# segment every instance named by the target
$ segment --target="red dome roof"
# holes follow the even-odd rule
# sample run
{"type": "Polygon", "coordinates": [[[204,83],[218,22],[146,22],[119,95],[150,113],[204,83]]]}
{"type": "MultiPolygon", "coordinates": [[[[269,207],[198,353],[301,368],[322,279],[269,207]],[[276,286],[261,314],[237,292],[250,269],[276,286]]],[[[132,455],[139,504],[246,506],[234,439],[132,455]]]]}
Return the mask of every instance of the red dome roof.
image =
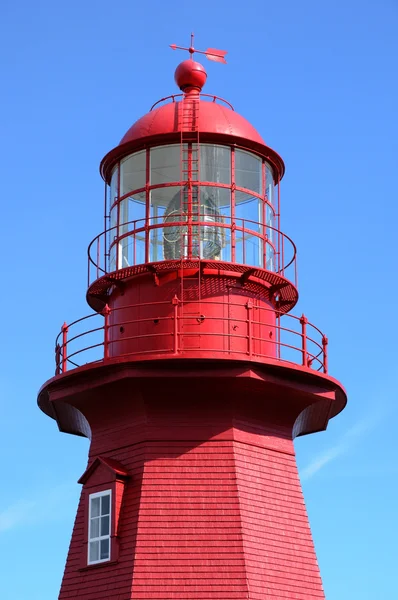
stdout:
{"type": "MultiPolygon", "coordinates": [[[[263,145],[266,145],[260,134],[256,130],[247,120],[231,109],[221,104],[215,102],[200,100],[199,117],[198,128],[200,133],[210,133],[227,135],[245,139],[245,140],[263,145]]],[[[176,133],[181,130],[178,126],[178,108],[179,102],[170,102],[154,109],[135,122],[122,139],[120,144],[125,144],[131,142],[147,137],[176,133]]]]}
{"type": "MultiPolygon", "coordinates": [[[[100,171],[105,181],[109,182],[113,167],[121,159],[130,153],[152,145],[176,143],[181,139],[180,131],[188,132],[186,128],[181,126],[182,115],[180,109],[185,102],[189,108],[195,100],[195,122],[192,129],[200,134],[200,138],[203,143],[234,144],[258,153],[270,163],[274,170],[275,181],[279,181],[284,175],[284,163],[280,156],[265,144],[264,140],[254,127],[244,118],[233,110],[229,103],[219,98],[199,93],[207,78],[206,71],[202,65],[192,60],[183,61],[177,68],[175,74],[176,82],[185,93],[179,95],[183,99],[176,102],[176,96],[171,96],[160,101],[165,103],[159,106],[157,102],[149,112],[134,123],[121,140],[119,145],[109,152],[101,162],[100,171]],[[199,110],[196,111],[196,99],[199,99],[199,110]],[[199,119],[196,123],[196,114],[199,119]]],[[[190,109],[183,117],[186,122],[190,109]]],[[[194,49],[188,48],[189,52],[193,55],[194,49]]],[[[220,57],[220,50],[217,55],[210,55],[220,57]]],[[[171,45],[175,50],[178,46],[171,45]]],[[[226,62],[222,60],[217,62],[226,62]]]]}

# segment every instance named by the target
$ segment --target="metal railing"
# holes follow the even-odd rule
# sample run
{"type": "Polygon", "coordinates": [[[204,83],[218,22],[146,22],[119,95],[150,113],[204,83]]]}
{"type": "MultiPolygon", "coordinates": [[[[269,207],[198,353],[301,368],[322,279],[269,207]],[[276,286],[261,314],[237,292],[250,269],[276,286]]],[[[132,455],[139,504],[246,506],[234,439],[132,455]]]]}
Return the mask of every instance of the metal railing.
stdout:
{"type": "Polygon", "coordinates": [[[267,362],[268,360],[294,364],[327,373],[327,337],[303,315],[299,317],[289,314],[282,315],[270,308],[255,305],[250,301],[244,305],[231,302],[227,305],[242,312],[241,318],[217,315],[217,308],[226,306],[222,301],[201,302],[202,314],[193,315],[185,311],[193,303],[183,302],[175,296],[171,301],[136,304],[113,309],[106,306],[101,314],[94,313],[68,324],[64,323],[56,339],[55,348],[56,375],[86,364],[110,360],[115,357],[135,360],[157,358],[161,355],[179,356],[186,352],[193,356],[197,353],[209,358],[222,358],[247,359],[267,362]],[[199,337],[203,341],[194,349],[187,340],[199,337]],[[140,317],[139,310],[145,308],[145,318],[140,317]],[[266,330],[269,335],[258,335],[266,330]],[[126,336],[121,336],[119,332],[126,332],[126,336]],[[205,322],[208,328],[202,327],[205,322]]]}
{"type": "MultiPolygon", "coordinates": [[[[214,103],[219,103],[224,104],[234,112],[234,106],[228,101],[220,97],[213,95],[200,93],[199,95],[200,99],[205,99],[214,103]]],[[[150,109],[150,113],[153,109],[161,104],[170,102],[174,103],[185,96],[184,94],[175,94],[162,98],[153,104],[150,109]]]]}
{"type": "MultiPolygon", "coordinates": [[[[217,241],[219,252],[214,251],[213,260],[229,262],[262,268],[280,274],[297,286],[296,246],[290,238],[275,227],[250,220],[222,216],[209,220],[208,215],[199,215],[197,220],[187,220],[186,215],[173,215],[173,220],[166,220],[162,217],[155,217],[131,221],[108,228],[92,240],[88,248],[88,286],[102,276],[120,269],[146,263],[168,260],[167,249],[172,253],[172,244],[171,239],[175,239],[175,254],[172,258],[193,258],[188,256],[189,239],[200,239],[203,244],[210,240],[217,241]],[[196,231],[198,227],[200,232],[198,236],[196,231]]],[[[206,256],[203,245],[197,250],[198,258],[213,259],[206,256]]]]}

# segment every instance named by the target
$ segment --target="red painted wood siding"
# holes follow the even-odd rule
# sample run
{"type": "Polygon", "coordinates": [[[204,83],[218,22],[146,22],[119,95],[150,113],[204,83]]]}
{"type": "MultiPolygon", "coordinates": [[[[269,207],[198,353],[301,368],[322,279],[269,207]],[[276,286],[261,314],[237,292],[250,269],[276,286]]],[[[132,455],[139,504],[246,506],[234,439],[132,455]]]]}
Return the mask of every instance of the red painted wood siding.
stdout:
{"type": "Polygon", "coordinates": [[[131,479],[126,483],[119,523],[119,555],[117,564],[105,564],[81,569],[84,533],[84,491],[79,507],[60,595],[61,600],[80,598],[87,600],[158,600],[179,599],[183,600],[284,599],[304,600],[325,598],[323,592],[296,466],[293,447],[287,430],[245,425],[246,432],[239,427],[228,430],[228,439],[209,439],[202,441],[155,441],[139,442],[110,452],[106,455],[119,461],[130,471],[131,479]]]}

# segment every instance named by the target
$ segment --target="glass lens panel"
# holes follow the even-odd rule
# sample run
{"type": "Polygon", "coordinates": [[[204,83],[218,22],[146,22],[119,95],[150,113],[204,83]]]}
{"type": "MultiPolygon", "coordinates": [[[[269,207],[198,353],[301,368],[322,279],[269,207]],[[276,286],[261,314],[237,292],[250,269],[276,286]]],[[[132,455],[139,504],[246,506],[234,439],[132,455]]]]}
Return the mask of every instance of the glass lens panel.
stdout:
{"type": "Polygon", "coordinates": [[[121,175],[120,188],[121,186],[120,195],[122,196],[131,191],[145,187],[146,181],[146,151],[142,151],[128,157],[121,162],[121,175]]]}
{"type": "Polygon", "coordinates": [[[150,160],[150,169],[151,167],[150,181],[151,185],[173,182],[180,182],[180,174],[181,150],[180,145],[170,145],[151,149],[150,160]]]}
{"type": "Polygon", "coordinates": [[[91,517],[95,517],[100,515],[100,497],[94,497],[96,498],[91,498],[91,514],[90,512],[91,517]]]}
{"type": "Polygon", "coordinates": [[[229,184],[231,181],[231,165],[230,148],[222,146],[202,144],[200,147],[200,180],[203,181],[215,182],[229,184]]]}
{"type": "Polygon", "coordinates": [[[99,549],[100,545],[99,541],[94,541],[96,542],[90,542],[89,547],[89,562],[95,562],[99,560],[99,549]]]}
{"type": "Polygon", "coordinates": [[[261,159],[247,152],[236,150],[235,153],[235,181],[237,186],[249,189],[257,193],[262,194],[262,163],[261,159]]]}
{"type": "Polygon", "coordinates": [[[109,539],[105,539],[100,541],[100,558],[101,560],[105,560],[109,558],[109,551],[110,541],[109,539]]]}
{"type": "Polygon", "coordinates": [[[108,494],[101,496],[101,515],[109,515],[110,513],[110,495],[108,494]]]}
{"type": "Polygon", "coordinates": [[[108,516],[104,516],[106,517],[101,517],[101,536],[109,535],[110,533],[110,528],[109,530],[110,524],[110,517],[108,516]]]}
{"type": "Polygon", "coordinates": [[[99,532],[100,518],[98,517],[94,518],[92,518],[90,522],[90,537],[91,539],[99,537],[99,532]]]}
{"type": "Polygon", "coordinates": [[[261,231],[262,213],[262,201],[258,198],[242,192],[235,192],[235,209],[236,223],[238,227],[244,227],[248,229],[260,232],[261,231]]]}

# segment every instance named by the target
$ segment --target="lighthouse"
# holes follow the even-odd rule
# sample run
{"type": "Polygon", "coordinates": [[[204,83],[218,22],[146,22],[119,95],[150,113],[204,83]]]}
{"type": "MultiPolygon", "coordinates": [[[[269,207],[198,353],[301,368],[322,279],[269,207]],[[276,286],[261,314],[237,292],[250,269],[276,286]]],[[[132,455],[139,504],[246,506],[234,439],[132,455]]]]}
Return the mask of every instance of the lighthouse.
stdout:
{"type": "MultiPolygon", "coordinates": [[[[111,600],[240,600],[323,599],[324,594],[295,459],[294,438],[323,430],[347,403],[343,386],[328,373],[328,339],[306,315],[293,312],[298,299],[296,245],[281,226],[280,195],[285,163],[257,131],[228,101],[203,91],[207,77],[205,68],[195,60],[192,43],[189,56],[175,71],[176,93],[159,101],[131,126],[118,145],[104,157],[99,168],[104,181],[104,230],[89,244],[87,301],[92,313],[64,324],[55,342],[55,375],[41,387],[38,398],[39,408],[56,421],[60,431],[90,439],[88,463],[80,478],[81,494],[58,599],[111,600]]],[[[223,63],[225,52],[212,49],[199,53],[223,63]]]]}

